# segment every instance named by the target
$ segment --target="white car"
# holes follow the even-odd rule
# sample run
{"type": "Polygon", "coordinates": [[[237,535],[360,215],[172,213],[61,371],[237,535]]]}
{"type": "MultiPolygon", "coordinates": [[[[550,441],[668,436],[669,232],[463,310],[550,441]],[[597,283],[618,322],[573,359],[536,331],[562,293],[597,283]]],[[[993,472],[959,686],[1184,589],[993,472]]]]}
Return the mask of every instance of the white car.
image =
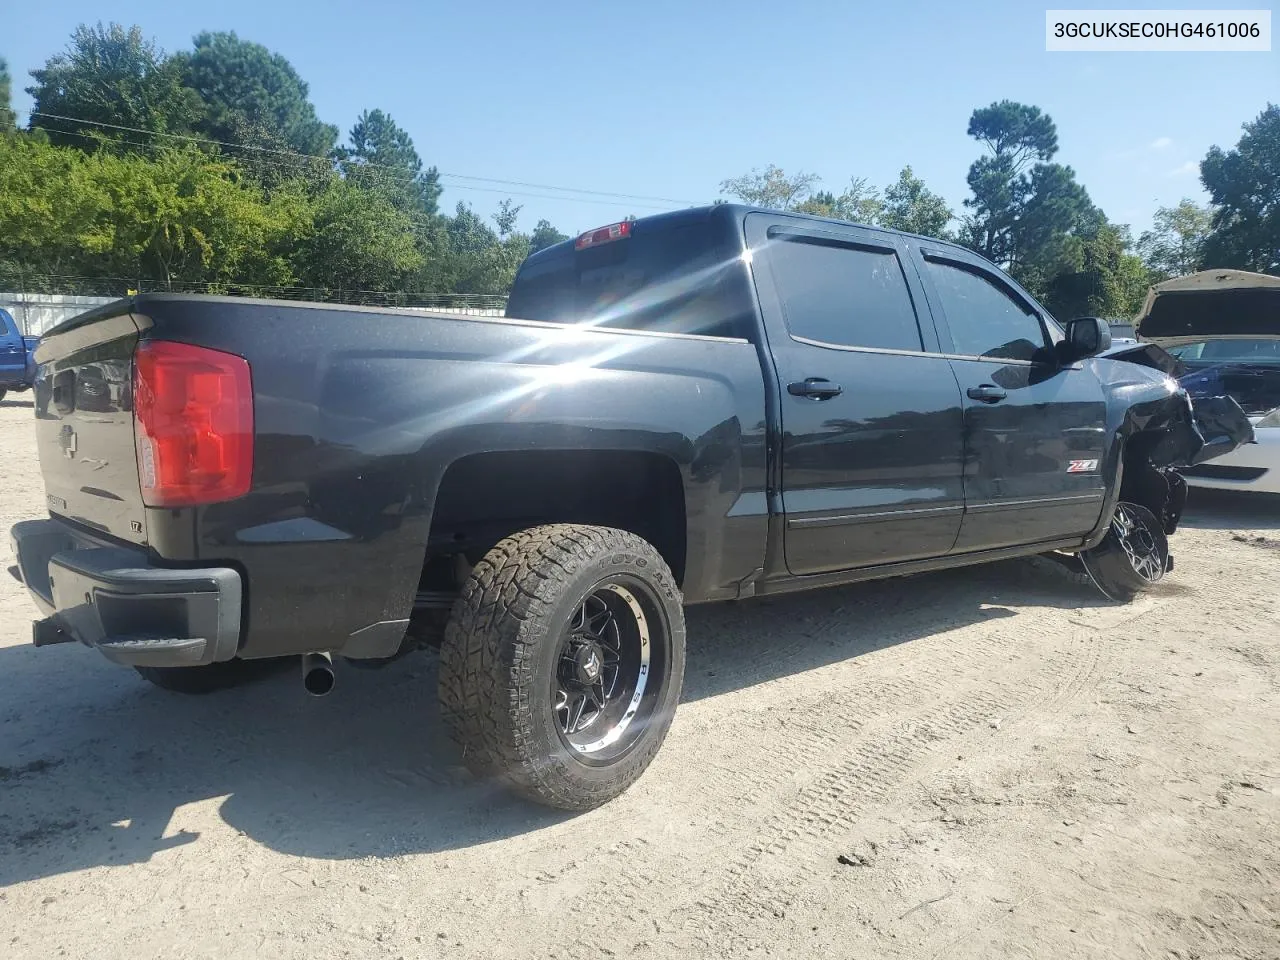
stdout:
{"type": "Polygon", "coordinates": [[[1191,389],[1219,390],[1235,399],[1253,423],[1256,443],[1243,445],[1211,461],[1179,471],[1191,486],[1273,493],[1280,493],[1280,278],[1231,270],[1213,270],[1178,278],[1153,287],[1138,319],[1139,338],[1159,345],[1183,362],[1189,373],[1180,379],[1191,389]]]}

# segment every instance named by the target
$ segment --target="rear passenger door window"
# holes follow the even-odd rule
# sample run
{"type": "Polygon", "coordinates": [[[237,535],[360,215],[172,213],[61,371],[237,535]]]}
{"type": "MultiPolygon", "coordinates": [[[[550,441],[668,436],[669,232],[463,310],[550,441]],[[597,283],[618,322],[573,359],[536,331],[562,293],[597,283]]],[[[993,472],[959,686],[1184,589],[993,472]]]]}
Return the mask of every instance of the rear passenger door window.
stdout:
{"type": "Polygon", "coordinates": [[[1029,304],[1015,296],[983,271],[953,262],[926,258],[926,268],[938,296],[953,343],[954,352],[961,355],[997,359],[1031,361],[1040,358],[1047,344],[1039,316],[1029,304]]]}
{"type": "Polygon", "coordinates": [[[920,352],[923,346],[914,306],[897,252],[893,247],[857,244],[802,233],[770,232],[768,259],[789,333],[793,338],[823,346],[854,347],[920,352]]]}

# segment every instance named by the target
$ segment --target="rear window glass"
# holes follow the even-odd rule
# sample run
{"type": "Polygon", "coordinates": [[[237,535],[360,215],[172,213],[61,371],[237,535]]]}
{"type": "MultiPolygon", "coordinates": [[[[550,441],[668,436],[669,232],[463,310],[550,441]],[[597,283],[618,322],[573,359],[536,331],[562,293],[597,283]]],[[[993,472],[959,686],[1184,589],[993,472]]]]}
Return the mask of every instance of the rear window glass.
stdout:
{"type": "Polygon", "coordinates": [[[891,250],[864,248],[801,236],[776,237],[768,247],[768,256],[791,334],[829,345],[920,351],[922,343],[914,309],[898,256],[891,250]]]}
{"type": "Polygon", "coordinates": [[[738,287],[732,280],[746,276],[737,257],[719,240],[720,232],[712,222],[698,222],[668,225],[649,225],[637,222],[630,237],[576,251],[570,245],[523,266],[517,275],[506,311],[507,317],[536,321],[723,336],[746,336],[741,298],[734,295],[738,287]]]}

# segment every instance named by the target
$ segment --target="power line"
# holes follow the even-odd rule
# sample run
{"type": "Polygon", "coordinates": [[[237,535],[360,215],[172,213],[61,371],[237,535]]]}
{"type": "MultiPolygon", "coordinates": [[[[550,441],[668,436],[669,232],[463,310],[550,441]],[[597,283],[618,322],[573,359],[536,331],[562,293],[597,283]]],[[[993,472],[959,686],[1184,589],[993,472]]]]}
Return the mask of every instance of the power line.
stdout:
{"type": "MultiPolygon", "coordinates": [[[[51,119],[152,136],[164,137],[199,144],[209,144],[273,155],[332,162],[333,158],[293,151],[215,140],[209,138],[155,131],[32,110],[30,116],[51,119]]],[[[452,173],[437,171],[439,177],[574,193],[631,200],[649,201],[680,206],[697,206],[701,202],[663,197],[586,189],[452,173]]],[[[403,173],[403,168],[362,160],[361,166],[380,168],[403,173]]],[[[76,135],[75,132],[33,125],[51,132],[76,135]]],[[[572,198],[551,197],[547,199],[576,199],[572,198]]],[[[410,183],[414,178],[407,178],[410,183]]]]}
{"type": "MultiPolygon", "coordinates": [[[[583,203],[616,207],[620,205],[620,201],[580,197],[548,195],[516,190],[458,184],[448,184],[449,188],[455,190],[492,193],[524,198],[558,200],[564,202],[583,203]]],[[[66,136],[71,136],[99,143],[104,142],[91,134],[49,127],[38,124],[30,124],[31,128],[66,136]]],[[[153,150],[165,149],[167,145],[122,138],[106,142],[121,143],[153,150]]],[[[285,163],[286,156],[276,159],[264,158],[264,162],[275,164],[277,170],[293,171],[296,176],[304,172],[300,166],[289,167],[285,163]]],[[[633,208],[662,211],[669,211],[673,207],[631,202],[622,205],[633,208]]],[[[384,177],[387,182],[413,184],[417,182],[413,177],[384,177]]],[[[288,157],[315,160],[327,159],[305,154],[289,154],[288,157]]],[[[399,169],[385,165],[363,164],[361,166],[376,166],[394,170],[399,169]]],[[[196,141],[196,143],[217,143],[214,141],[196,141]]]]}

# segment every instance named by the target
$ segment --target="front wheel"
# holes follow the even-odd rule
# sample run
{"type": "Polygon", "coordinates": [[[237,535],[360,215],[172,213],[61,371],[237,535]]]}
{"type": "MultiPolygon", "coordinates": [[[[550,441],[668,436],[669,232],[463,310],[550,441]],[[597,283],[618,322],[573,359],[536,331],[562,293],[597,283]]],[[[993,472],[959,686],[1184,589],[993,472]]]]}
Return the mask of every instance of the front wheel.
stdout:
{"type": "Polygon", "coordinates": [[[495,776],[533,800],[562,809],[587,810],[618,796],[640,776],[655,756],[673,719],[683,682],[685,633],[681,596],[670,570],[653,546],[633,534],[610,528],[575,525],[550,525],[527,530],[502,540],[473,569],[454,608],[440,651],[440,695],[442,712],[468,766],[479,776],[495,776]]]}
{"type": "Polygon", "coordinates": [[[1158,519],[1148,508],[1132,502],[1120,501],[1117,505],[1105,537],[1097,546],[1080,554],[1084,567],[1097,587],[1111,600],[1126,602],[1159,581],[1172,566],[1166,534],[1158,519]]]}

